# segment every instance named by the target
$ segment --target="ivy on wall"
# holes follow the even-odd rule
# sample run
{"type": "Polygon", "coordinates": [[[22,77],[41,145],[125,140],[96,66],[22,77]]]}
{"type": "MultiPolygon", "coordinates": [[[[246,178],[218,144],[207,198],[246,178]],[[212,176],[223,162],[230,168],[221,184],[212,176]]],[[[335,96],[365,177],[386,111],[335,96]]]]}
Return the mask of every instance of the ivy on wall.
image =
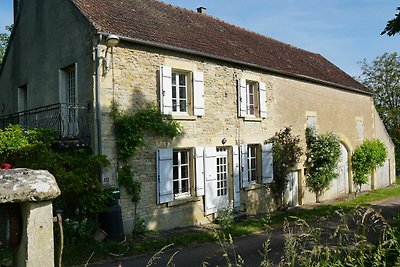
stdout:
{"type": "Polygon", "coordinates": [[[165,115],[160,112],[159,108],[153,105],[146,106],[134,112],[119,111],[117,106],[114,103],[111,114],[114,120],[114,127],[116,138],[118,162],[118,183],[122,186],[124,186],[131,197],[132,202],[135,204],[135,219],[134,232],[138,232],[136,228],[142,228],[143,221],[137,215],[137,205],[140,200],[141,182],[134,179],[134,171],[129,161],[138,151],[146,146],[146,133],[153,133],[159,136],[172,139],[182,133],[182,126],[177,122],[173,120],[171,115],[165,115]]]}

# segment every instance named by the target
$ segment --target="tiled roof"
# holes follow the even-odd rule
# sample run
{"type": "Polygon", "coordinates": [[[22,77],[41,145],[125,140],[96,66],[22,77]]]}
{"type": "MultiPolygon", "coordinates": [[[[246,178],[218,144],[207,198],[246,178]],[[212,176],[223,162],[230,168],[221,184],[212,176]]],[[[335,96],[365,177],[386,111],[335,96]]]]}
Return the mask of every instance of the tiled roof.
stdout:
{"type": "Polygon", "coordinates": [[[218,58],[245,63],[291,75],[310,78],[327,82],[358,91],[369,93],[369,90],[319,54],[313,53],[264,36],[227,23],[210,16],[167,4],[154,0],[72,0],[98,32],[111,33],[125,38],[173,47],[218,58]]]}

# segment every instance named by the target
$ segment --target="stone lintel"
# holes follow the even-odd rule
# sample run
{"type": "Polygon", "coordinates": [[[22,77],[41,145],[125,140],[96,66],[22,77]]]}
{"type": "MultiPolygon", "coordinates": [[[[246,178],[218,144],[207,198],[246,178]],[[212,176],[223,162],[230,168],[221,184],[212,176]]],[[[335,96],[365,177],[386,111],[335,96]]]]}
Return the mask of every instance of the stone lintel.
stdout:
{"type": "Polygon", "coordinates": [[[8,203],[31,202],[37,202],[51,200],[60,195],[60,190],[53,175],[45,170],[34,170],[22,168],[16,168],[18,169],[0,170],[0,203],[8,203]]]}

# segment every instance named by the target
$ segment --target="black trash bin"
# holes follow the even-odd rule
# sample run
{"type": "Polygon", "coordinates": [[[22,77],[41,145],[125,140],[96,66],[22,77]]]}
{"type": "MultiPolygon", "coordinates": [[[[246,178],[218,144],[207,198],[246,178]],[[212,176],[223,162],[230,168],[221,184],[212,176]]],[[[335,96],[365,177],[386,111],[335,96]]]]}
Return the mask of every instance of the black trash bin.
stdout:
{"type": "Polygon", "coordinates": [[[109,239],[116,241],[123,241],[125,238],[123,226],[121,208],[118,202],[119,196],[119,191],[114,193],[113,191],[114,199],[108,203],[108,208],[106,212],[101,213],[99,218],[100,220],[100,228],[106,232],[109,239]]]}

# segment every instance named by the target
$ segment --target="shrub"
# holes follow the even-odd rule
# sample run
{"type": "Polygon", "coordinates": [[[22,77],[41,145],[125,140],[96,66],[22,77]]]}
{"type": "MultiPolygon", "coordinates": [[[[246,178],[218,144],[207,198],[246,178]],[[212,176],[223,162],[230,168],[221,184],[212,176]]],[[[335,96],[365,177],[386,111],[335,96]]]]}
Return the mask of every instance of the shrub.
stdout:
{"type": "Polygon", "coordinates": [[[307,158],[305,163],[307,176],[306,185],[316,196],[316,202],[320,203],[320,197],[325,190],[329,188],[331,181],[337,177],[337,165],[341,155],[339,138],[334,133],[318,134],[311,128],[306,128],[306,136],[307,150],[306,154],[307,158]]]}
{"type": "Polygon", "coordinates": [[[381,141],[377,140],[365,140],[361,145],[356,148],[351,158],[353,171],[354,173],[353,177],[353,181],[356,186],[356,194],[361,191],[361,185],[368,183],[368,175],[377,167],[382,166],[385,161],[387,157],[387,152],[385,146],[381,141]]]}

